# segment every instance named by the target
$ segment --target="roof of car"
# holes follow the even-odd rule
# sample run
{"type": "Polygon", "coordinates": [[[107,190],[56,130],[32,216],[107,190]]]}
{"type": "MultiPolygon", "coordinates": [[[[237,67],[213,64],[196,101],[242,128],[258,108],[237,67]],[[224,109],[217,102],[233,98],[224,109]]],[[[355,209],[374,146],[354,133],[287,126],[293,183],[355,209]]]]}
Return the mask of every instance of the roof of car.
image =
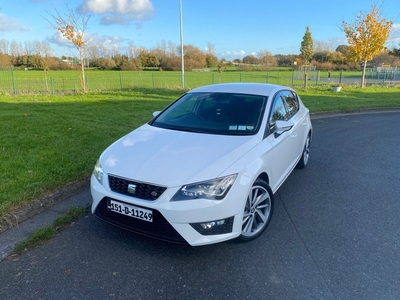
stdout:
{"type": "Polygon", "coordinates": [[[196,88],[189,92],[210,92],[233,93],[250,94],[259,95],[263,95],[268,96],[275,93],[277,91],[282,89],[286,89],[291,90],[291,88],[283,86],[270,84],[256,83],[224,83],[220,84],[217,84],[204,86],[196,88]]]}

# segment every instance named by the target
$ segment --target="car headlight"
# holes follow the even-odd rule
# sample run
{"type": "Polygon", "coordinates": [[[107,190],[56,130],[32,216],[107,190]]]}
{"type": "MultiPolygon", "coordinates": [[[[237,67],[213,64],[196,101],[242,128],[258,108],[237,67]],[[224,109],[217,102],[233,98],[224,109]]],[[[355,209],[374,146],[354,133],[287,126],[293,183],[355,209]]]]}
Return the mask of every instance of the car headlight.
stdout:
{"type": "Polygon", "coordinates": [[[103,176],[103,169],[101,163],[100,165],[100,160],[98,160],[94,168],[93,173],[97,180],[102,184],[103,176]]]}
{"type": "Polygon", "coordinates": [[[233,184],[238,174],[234,174],[228,176],[207,181],[186,185],[182,186],[178,192],[172,197],[171,201],[178,201],[199,199],[216,200],[220,200],[224,198],[233,184]]]}

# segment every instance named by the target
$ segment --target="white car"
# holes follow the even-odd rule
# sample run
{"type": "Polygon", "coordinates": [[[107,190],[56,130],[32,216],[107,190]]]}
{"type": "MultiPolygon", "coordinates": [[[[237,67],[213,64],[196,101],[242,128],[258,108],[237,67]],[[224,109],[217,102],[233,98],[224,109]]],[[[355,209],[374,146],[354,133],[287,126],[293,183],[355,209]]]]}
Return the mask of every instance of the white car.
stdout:
{"type": "Polygon", "coordinates": [[[188,92],[160,112],[155,112],[153,119],[115,142],[102,153],[94,169],[91,179],[92,213],[101,220],[131,231],[164,240],[196,246],[215,243],[237,238],[243,241],[253,240],[262,234],[270,222],[274,206],[274,194],[296,166],[303,169],[308,163],[312,128],[309,112],[293,89],[277,85],[250,83],[230,83],[199,87],[188,92]]]}

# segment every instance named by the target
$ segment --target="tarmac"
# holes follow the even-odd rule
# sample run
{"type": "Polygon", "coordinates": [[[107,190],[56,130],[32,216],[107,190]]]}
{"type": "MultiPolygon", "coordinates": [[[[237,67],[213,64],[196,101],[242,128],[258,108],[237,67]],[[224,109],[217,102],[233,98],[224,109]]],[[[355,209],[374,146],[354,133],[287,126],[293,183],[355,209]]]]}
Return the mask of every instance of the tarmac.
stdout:
{"type": "MultiPolygon", "coordinates": [[[[40,198],[35,200],[5,216],[0,219],[0,261],[9,255],[14,247],[38,228],[46,226],[53,223],[59,216],[68,211],[68,209],[75,206],[85,208],[91,205],[92,199],[90,192],[90,179],[87,178],[60,188],[40,198]]],[[[345,114],[341,111],[335,111],[327,113],[313,113],[311,116],[312,120],[341,115],[345,114]]],[[[395,109],[368,109],[345,113],[347,115],[356,114],[361,112],[366,113],[371,113],[392,111],[399,111],[395,109]]]]}

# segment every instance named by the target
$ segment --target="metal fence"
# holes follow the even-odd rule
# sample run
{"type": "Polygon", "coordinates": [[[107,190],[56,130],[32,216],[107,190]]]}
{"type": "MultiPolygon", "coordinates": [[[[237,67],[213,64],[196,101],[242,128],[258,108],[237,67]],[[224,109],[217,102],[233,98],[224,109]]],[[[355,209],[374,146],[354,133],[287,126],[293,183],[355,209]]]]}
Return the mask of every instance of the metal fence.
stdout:
{"type": "MultiPolygon", "coordinates": [[[[269,83],[297,87],[317,86],[338,84],[347,85],[358,85],[361,81],[361,71],[359,76],[346,76],[341,72],[315,72],[311,74],[301,74],[286,71],[282,72],[231,72],[227,71],[222,73],[214,72],[186,72],[184,84],[186,88],[192,88],[204,85],[220,83],[235,82],[250,82],[269,83]]],[[[86,87],[88,91],[99,91],[122,90],[137,88],[182,88],[182,77],[180,72],[151,72],[147,71],[135,72],[106,72],[98,71],[86,76],[86,87]]],[[[75,76],[28,76],[23,72],[15,72],[8,70],[0,71],[0,93],[7,94],[54,94],[78,92],[82,90],[78,72],[75,76]]],[[[366,77],[366,84],[400,84],[400,78],[371,74],[366,77]]]]}

